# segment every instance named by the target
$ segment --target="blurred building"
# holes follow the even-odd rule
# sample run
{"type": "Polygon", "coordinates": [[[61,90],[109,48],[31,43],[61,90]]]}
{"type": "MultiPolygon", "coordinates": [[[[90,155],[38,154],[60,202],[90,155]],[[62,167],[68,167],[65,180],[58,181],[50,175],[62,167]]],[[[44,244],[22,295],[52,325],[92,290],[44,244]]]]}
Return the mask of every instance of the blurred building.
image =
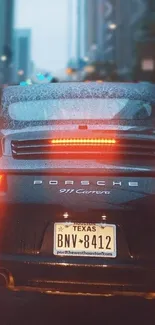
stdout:
{"type": "Polygon", "coordinates": [[[112,10],[113,14],[111,18],[111,22],[108,22],[108,27],[110,28],[112,37],[111,36],[113,51],[112,49],[111,56],[112,60],[116,63],[118,69],[121,74],[124,75],[125,79],[132,79],[132,72],[137,60],[136,44],[137,40],[142,37],[142,33],[141,22],[148,13],[148,0],[131,0],[126,2],[123,0],[111,0],[112,10]]]}
{"type": "Polygon", "coordinates": [[[31,74],[32,65],[31,56],[31,29],[18,29],[14,30],[14,65],[13,82],[18,83],[27,79],[30,78],[31,74]]]}
{"type": "Polygon", "coordinates": [[[14,8],[14,0],[0,0],[0,83],[10,83],[12,78],[12,65],[13,47],[12,49],[13,41],[13,28],[14,8]]]}
{"type": "Polygon", "coordinates": [[[76,54],[76,12],[77,14],[76,7],[76,1],[78,0],[68,0],[68,60],[72,59],[70,58],[75,58],[76,54]]]}
{"type": "Polygon", "coordinates": [[[136,55],[137,59],[134,71],[134,76],[136,80],[145,80],[150,81],[155,83],[155,2],[151,0],[148,0],[148,8],[147,6],[148,11],[147,14],[141,22],[141,28],[142,32],[140,37],[136,39],[136,55]]]}
{"type": "MultiPolygon", "coordinates": [[[[89,62],[96,61],[110,61],[115,64],[119,73],[126,79],[132,78],[132,73],[137,61],[137,43],[143,39],[143,32],[141,23],[145,18],[149,20],[151,12],[155,10],[155,0],[128,0],[130,1],[122,0],[77,0],[77,42],[76,46],[77,50],[77,59],[87,57],[89,62]]],[[[153,28],[155,32],[155,26],[153,28]]]]}
{"type": "Polygon", "coordinates": [[[77,45],[76,43],[77,49],[77,59],[87,57],[92,60],[96,60],[97,57],[99,60],[102,55],[103,35],[103,13],[104,7],[103,5],[105,0],[77,0],[77,45]]]}
{"type": "Polygon", "coordinates": [[[155,12],[155,1],[153,0],[148,0],[148,5],[150,12],[155,12]]]}
{"type": "Polygon", "coordinates": [[[89,55],[88,54],[93,57],[94,54],[96,50],[96,45],[98,44],[97,35],[97,30],[98,26],[97,22],[98,18],[98,1],[96,1],[90,0],[89,2],[85,0],[83,6],[84,7],[83,11],[83,15],[85,15],[85,24],[84,35],[85,49],[85,55],[89,55]]]}

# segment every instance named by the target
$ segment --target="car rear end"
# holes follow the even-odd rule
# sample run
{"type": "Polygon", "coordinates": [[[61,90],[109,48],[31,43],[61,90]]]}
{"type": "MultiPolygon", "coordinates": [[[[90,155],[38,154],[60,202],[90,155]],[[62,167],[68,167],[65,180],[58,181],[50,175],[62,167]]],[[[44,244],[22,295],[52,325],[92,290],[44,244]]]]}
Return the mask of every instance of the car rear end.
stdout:
{"type": "MultiPolygon", "coordinates": [[[[52,294],[87,295],[135,295],[153,298],[155,291],[155,259],[154,255],[155,239],[154,201],[155,195],[154,162],[155,134],[141,127],[107,126],[101,121],[81,122],[65,121],[61,124],[55,122],[50,125],[29,125],[24,128],[16,124],[14,119],[15,128],[2,128],[1,133],[2,154],[1,159],[0,184],[0,200],[1,204],[0,219],[0,269],[1,277],[8,290],[24,292],[40,292],[52,294]]],[[[86,98],[88,93],[95,97],[96,92],[96,85],[91,86],[66,86],[65,94],[79,94],[79,88],[86,98]]],[[[16,95],[12,98],[12,90],[5,90],[2,100],[3,107],[8,106],[8,101],[17,102],[16,95]]],[[[53,85],[48,87],[48,95],[51,89],[51,98],[59,86],[53,85]]],[[[17,101],[22,102],[26,91],[17,86],[17,95],[20,88],[21,98],[17,101]]],[[[97,91],[104,92],[104,86],[98,85],[97,91]]],[[[45,87],[41,96],[48,96],[45,87]]]]}

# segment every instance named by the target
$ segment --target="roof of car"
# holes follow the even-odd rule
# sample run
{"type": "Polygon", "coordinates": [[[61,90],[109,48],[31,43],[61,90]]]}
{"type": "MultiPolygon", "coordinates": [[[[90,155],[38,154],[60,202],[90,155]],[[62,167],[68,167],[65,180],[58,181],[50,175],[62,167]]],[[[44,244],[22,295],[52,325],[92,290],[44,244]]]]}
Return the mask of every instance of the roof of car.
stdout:
{"type": "Polygon", "coordinates": [[[8,107],[12,103],[26,101],[42,100],[55,99],[76,98],[74,99],[83,98],[100,98],[104,97],[109,98],[124,98],[144,100],[146,101],[155,102],[155,85],[147,83],[148,84],[140,83],[112,83],[108,82],[104,83],[90,82],[91,83],[77,82],[69,83],[65,83],[43,84],[39,85],[23,86],[10,86],[2,90],[1,99],[1,104],[4,109],[8,107]]]}

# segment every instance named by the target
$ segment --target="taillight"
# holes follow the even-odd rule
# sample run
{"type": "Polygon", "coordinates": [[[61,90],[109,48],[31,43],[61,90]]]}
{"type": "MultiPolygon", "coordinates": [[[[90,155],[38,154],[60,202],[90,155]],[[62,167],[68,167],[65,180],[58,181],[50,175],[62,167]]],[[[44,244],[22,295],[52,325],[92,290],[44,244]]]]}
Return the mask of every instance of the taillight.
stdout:
{"type": "Polygon", "coordinates": [[[2,157],[2,139],[0,139],[0,157],[2,157]]]}
{"type": "Polygon", "coordinates": [[[0,174],[0,192],[5,192],[7,188],[6,175],[2,174],[0,174]]]}
{"type": "Polygon", "coordinates": [[[116,140],[115,139],[101,138],[91,138],[93,139],[87,138],[73,138],[67,139],[69,138],[64,139],[58,138],[60,139],[54,139],[50,140],[50,143],[54,145],[72,145],[79,146],[84,145],[89,146],[100,145],[98,146],[107,145],[112,145],[116,144],[116,140]]]}

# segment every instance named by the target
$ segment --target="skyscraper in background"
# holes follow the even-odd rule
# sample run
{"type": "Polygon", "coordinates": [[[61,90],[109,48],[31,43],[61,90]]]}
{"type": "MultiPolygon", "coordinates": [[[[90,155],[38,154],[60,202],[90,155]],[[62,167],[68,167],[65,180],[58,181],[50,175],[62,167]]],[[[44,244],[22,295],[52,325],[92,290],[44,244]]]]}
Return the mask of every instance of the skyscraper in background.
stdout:
{"type": "MultiPolygon", "coordinates": [[[[132,79],[132,75],[134,68],[140,61],[140,57],[137,51],[137,46],[138,42],[143,43],[143,48],[149,49],[148,45],[146,46],[143,27],[143,22],[146,20],[150,20],[150,16],[153,10],[155,11],[155,0],[132,0],[128,1],[120,0],[104,0],[104,14],[103,18],[104,22],[104,33],[103,54],[104,60],[111,60],[115,62],[117,66],[119,73],[123,75],[128,79],[132,79]]],[[[142,54],[142,50],[138,51],[142,54]]]]}
{"type": "Polygon", "coordinates": [[[13,29],[14,9],[14,0],[0,0],[0,83],[10,83],[12,80],[12,66],[13,50],[12,45],[13,47],[13,29]]]}
{"type": "Polygon", "coordinates": [[[141,23],[141,35],[138,36],[136,40],[136,46],[137,60],[135,70],[135,79],[141,80],[139,79],[141,79],[150,81],[155,83],[155,1],[149,0],[147,2],[147,12],[143,19],[141,23]]]}
{"type": "Polygon", "coordinates": [[[31,66],[32,68],[31,61],[31,29],[18,29],[14,30],[14,67],[13,80],[15,83],[19,83],[21,81],[25,81],[26,79],[31,77],[31,66]]]}
{"type": "Polygon", "coordinates": [[[85,30],[85,52],[91,55],[91,50],[95,50],[96,49],[97,41],[97,15],[98,2],[93,0],[87,1],[85,0],[85,15],[86,13],[85,21],[86,19],[85,25],[86,23],[85,30]]]}
{"type": "Polygon", "coordinates": [[[112,4],[113,16],[113,22],[116,28],[111,30],[113,34],[113,40],[114,54],[113,59],[116,63],[118,69],[120,73],[126,75],[130,80],[133,68],[136,64],[137,59],[136,46],[137,40],[142,37],[141,23],[144,18],[147,14],[148,10],[147,6],[148,0],[131,0],[126,2],[122,0],[113,0],[112,4]]]}
{"type": "Polygon", "coordinates": [[[94,59],[97,54],[101,50],[103,26],[103,20],[101,17],[103,8],[103,4],[104,0],[77,0],[77,29],[76,27],[77,33],[77,45],[76,43],[77,51],[77,58],[81,58],[89,56],[93,59],[94,59]]]}
{"type": "Polygon", "coordinates": [[[77,58],[82,57],[88,57],[89,61],[110,61],[116,64],[118,72],[127,79],[132,78],[131,75],[138,58],[137,55],[137,43],[143,38],[142,21],[146,18],[150,17],[150,13],[155,10],[155,0],[81,0],[77,0],[77,14],[78,18],[77,31],[77,58]]]}
{"type": "MultiPolygon", "coordinates": [[[[73,57],[75,60],[77,53],[77,34],[76,30],[77,26],[77,21],[79,18],[77,14],[78,10],[78,0],[72,0],[68,0],[68,60],[72,59],[73,57]]],[[[80,1],[82,0],[79,0],[80,1]]],[[[79,27],[80,29],[80,26],[79,27]]]]}
{"type": "Polygon", "coordinates": [[[153,0],[148,0],[148,6],[151,12],[155,12],[155,1],[153,0]]]}

